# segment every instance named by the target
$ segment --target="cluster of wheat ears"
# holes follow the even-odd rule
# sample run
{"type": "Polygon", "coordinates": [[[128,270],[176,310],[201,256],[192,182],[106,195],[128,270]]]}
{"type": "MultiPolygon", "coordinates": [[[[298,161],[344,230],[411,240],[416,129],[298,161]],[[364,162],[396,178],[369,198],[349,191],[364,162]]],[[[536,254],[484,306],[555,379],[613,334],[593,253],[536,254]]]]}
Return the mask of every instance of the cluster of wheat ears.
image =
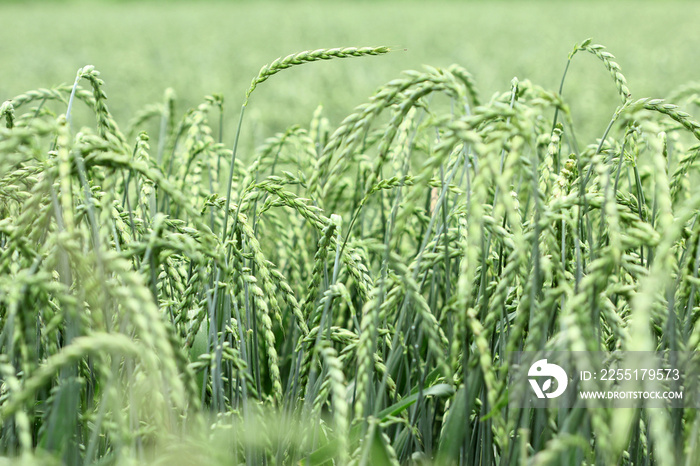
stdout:
{"type": "MultiPolygon", "coordinates": [[[[696,351],[700,343],[700,238],[698,165],[700,125],[677,106],[661,100],[633,99],[614,56],[589,40],[575,46],[568,60],[583,52],[594,54],[609,71],[622,101],[604,134],[589,146],[578,143],[562,84],[557,93],[515,78],[507,91],[483,100],[469,72],[459,66],[408,72],[381,87],[333,130],[319,107],[307,129],[296,125],[266,140],[254,153],[237,154],[244,114],[256,87],[281,70],[315,61],[384,54],[389,48],[336,48],[294,54],[263,67],[246,94],[232,150],[223,143],[223,97],[212,96],[179,118],[171,89],[160,104],[147,106],[121,131],[108,110],[100,74],[91,66],[80,69],[74,85],[29,91],[1,104],[0,146],[0,454],[23,464],[396,464],[696,464],[700,455],[700,417],[694,404],[681,409],[519,408],[508,402],[519,392],[509,382],[510,352],[546,349],[565,351],[696,351]],[[95,128],[73,127],[73,106],[84,105],[95,112],[95,128]],[[142,127],[151,120],[160,126],[153,149],[142,127]]],[[[667,99],[677,104],[697,105],[700,86],[688,85],[667,99]]]]}

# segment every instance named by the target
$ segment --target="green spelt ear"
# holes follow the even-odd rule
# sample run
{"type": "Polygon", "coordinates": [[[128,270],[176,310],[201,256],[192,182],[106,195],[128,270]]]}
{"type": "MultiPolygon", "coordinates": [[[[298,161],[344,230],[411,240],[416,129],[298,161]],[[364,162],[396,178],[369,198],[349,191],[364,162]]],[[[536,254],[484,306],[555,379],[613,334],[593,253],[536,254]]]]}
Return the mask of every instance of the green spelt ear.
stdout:
{"type": "Polygon", "coordinates": [[[7,129],[12,129],[14,125],[14,106],[12,101],[4,101],[0,107],[0,119],[4,117],[6,121],[6,125],[7,129]]]}
{"type": "Polygon", "coordinates": [[[382,46],[380,47],[363,47],[359,48],[355,47],[320,49],[312,51],[305,51],[278,58],[271,63],[263,66],[258,74],[252,81],[250,87],[246,93],[244,106],[246,106],[251,94],[259,84],[265,81],[275,74],[290,67],[321,60],[327,60],[341,58],[359,57],[383,54],[390,51],[389,47],[382,46]]]}
{"type": "Polygon", "coordinates": [[[618,92],[623,102],[627,102],[631,97],[630,89],[628,88],[626,79],[622,73],[619,64],[612,59],[616,58],[610,53],[604,50],[604,46],[597,44],[591,45],[591,39],[587,39],[580,45],[576,45],[569,56],[569,61],[580,51],[588,52],[594,55],[600,59],[612,77],[618,90],[618,92]]]}

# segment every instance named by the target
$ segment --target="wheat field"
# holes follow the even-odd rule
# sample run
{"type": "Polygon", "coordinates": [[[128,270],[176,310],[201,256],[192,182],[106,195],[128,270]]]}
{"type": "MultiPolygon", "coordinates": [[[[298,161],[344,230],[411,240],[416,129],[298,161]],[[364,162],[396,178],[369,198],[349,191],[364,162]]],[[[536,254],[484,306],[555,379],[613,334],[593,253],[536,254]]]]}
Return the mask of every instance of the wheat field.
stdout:
{"type": "Polygon", "coordinates": [[[638,95],[611,52],[587,38],[561,57],[552,89],[520,77],[496,93],[483,93],[470,71],[461,65],[429,66],[396,75],[335,124],[320,105],[307,123],[299,122],[264,139],[255,149],[244,144],[260,90],[283,82],[290,69],[305,68],[321,75],[341,61],[365,69],[404,50],[393,46],[321,48],[284,55],[262,67],[242,96],[209,95],[184,113],[172,88],[120,124],[110,111],[105,79],[93,65],[80,67],[73,83],[29,90],[4,101],[0,113],[0,464],[307,464],[535,464],[698,464],[700,427],[697,407],[612,409],[585,407],[534,409],[513,407],[522,390],[508,382],[514,351],[699,351],[700,241],[698,166],[700,125],[692,115],[700,103],[700,85],[689,83],[655,99],[638,95]],[[579,133],[567,95],[574,94],[569,69],[586,55],[587,65],[605,73],[610,111],[600,134],[579,133]],[[224,122],[224,108],[235,115],[233,126],[224,122]]]}

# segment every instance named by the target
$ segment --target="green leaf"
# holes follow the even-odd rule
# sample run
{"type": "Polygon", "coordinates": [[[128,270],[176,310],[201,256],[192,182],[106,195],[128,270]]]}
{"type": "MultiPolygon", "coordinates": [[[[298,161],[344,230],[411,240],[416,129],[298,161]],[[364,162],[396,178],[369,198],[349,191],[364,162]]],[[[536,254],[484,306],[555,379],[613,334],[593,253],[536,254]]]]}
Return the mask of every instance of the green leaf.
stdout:
{"type": "MultiPolygon", "coordinates": [[[[308,457],[309,462],[302,460],[301,465],[309,464],[314,465],[321,464],[330,461],[334,458],[337,448],[337,441],[332,441],[314,451],[308,457]]],[[[387,408],[381,411],[378,415],[379,422],[383,422],[392,416],[396,416],[408,408],[416,402],[418,398],[418,390],[416,387],[413,394],[401,400],[387,408]]],[[[451,385],[444,383],[440,383],[425,389],[422,394],[425,397],[433,396],[440,397],[450,396],[454,393],[454,389],[451,385]]],[[[350,445],[354,444],[358,442],[361,434],[362,424],[358,423],[351,429],[350,436],[350,445]]]]}

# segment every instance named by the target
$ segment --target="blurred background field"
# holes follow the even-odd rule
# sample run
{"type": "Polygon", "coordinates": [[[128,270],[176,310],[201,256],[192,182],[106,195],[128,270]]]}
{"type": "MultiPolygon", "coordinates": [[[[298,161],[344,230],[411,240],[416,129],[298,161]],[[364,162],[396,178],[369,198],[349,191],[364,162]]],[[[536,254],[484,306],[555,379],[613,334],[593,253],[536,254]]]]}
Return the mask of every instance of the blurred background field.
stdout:
{"type": "MultiPolygon", "coordinates": [[[[555,2],[551,1],[437,2],[382,1],[378,2],[240,2],[207,1],[201,2],[14,2],[0,4],[3,77],[0,81],[0,101],[31,89],[72,82],[79,67],[90,64],[102,73],[110,109],[123,129],[134,113],[148,104],[162,101],[164,89],[172,86],[179,99],[178,113],[201,102],[206,94],[221,93],[226,99],[225,141],[232,141],[236,115],[250,80],[262,66],[278,57],[303,50],[332,47],[390,45],[397,51],[386,56],[294,68],[259,89],[247,114],[247,145],[260,143],[264,138],[293,124],[306,124],[319,103],[335,125],[357,105],[365,102],[374,90],[407,69],[418,69],[425,64],[441,67],[456,63],[468,69],[475,77],[483,97],[508,89],[511,78],[528,79],[548,90],[557,90],[569,51],[577,43],[590,36],[616,56],[634,97],[665,97],[671,90],[700,76],[698,19],[700,12],[699,2],[555,2]]],[[[601,134],[619,101],[608,73],[593,56],[587,56],[573,62],[564,92],[579,130],[585,138],[601,134]]]]}

